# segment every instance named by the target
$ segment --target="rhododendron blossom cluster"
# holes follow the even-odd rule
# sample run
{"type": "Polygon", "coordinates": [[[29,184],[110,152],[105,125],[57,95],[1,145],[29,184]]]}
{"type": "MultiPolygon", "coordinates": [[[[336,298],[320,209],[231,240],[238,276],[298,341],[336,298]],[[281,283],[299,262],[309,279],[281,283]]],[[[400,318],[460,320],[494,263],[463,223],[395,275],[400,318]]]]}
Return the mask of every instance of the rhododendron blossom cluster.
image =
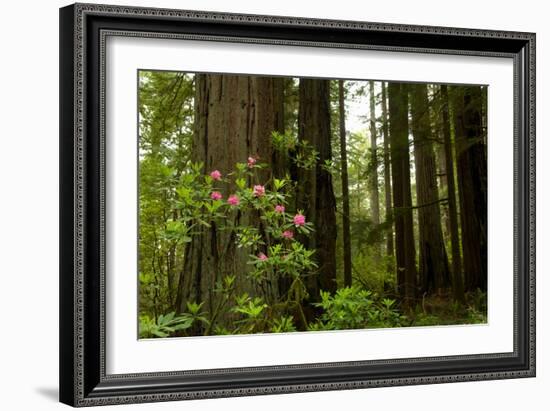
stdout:
{"type": "Polygon", "coordinates": [[[304,226],[306,222],[306,220],[305,216],[300,213],[298,213],[293,217],[293,221],[296,226],[304,226]]]}
{"type": "Polygon", "coordinates": [[[211,199],[216,201],[217,200],[221,200],[223,198],[222,194],[218,191],[213,191],[210,196],[211,199]]]}
{"type": "Polygon", "coordinates": [[[239,205],[240,201],[237,195],[230,195],[228,198],[227,203],[233,206],[235,206],[239,205]]]}
{"type": "Polygon", "coordinates": [[[285,230],[282,234],[282,237],[287,239],[291,239],[295,236],[294,235],[293,231],[289,230],[285,230]]]}
{"type": "Polygon", "coordinates": [[[253,190],[253,192],[254,196],[259,197],[263,196],[265,193],[265,187],[262,185],[254,185],[253,190]]]}
{"type": "Polygon", "coordinates": [[[221,180],[222,175],[220,171],[218,170],[213,170],[210,174],[210,175],[212,179],[217,181],[221,180]]]}

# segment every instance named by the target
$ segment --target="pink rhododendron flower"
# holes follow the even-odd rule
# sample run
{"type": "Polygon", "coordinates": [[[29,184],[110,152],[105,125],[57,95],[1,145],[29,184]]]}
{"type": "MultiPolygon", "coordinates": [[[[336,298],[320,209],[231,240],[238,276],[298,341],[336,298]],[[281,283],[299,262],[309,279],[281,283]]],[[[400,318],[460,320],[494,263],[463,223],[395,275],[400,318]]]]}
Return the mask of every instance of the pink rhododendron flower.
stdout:
{"type": "Polygon", "coordinates": [[[296,214],[293,219],[294,224],[297,226],[301,226],[305,225],[306,219],[304,215],[300,214],[296,214]]]}
{"type": "Polygon", "coordinates": [[[295,236],[294,235],[293,231],[289,230],[285,230],[282,234],[282,237],[287,239],[291,239],[295,236]]]}
{"type": "Polygon", "coordinates": [[[213,191],[210,196],[212,200],[219,200],[223,197],[221,193],[217,191],[213,191]]]}
{"type": "Polygon", "coordinates": [[[228,198],[227,203],[233,206],[235,206],[239,205],[240,201],[238,197],[235,195],[230,195],[228,198]]]}
{"type": "Polygon", "coordinates": [[[255,165],[257,160],[255,159],[257,158],[252,157],[248,157],[247,162],[249,168],[251,168],[255,165]]]}
{"type": "Polygon", "coordinates": [[[254,185],[253,190],[253,192],[254,196],[259,197],[263,196],[265,193],[265,187],[262,185],[254,185]]]}
{"type": "Polygon", "coordinates": [[[275,208],[275,212],[280,213],[284,213],[285,211],[285,207],[282,205],[276,205],[275,208]]]}
{"type": "Polygon", "coordinates": [[[213,180],[217,180],[217,181],[221,180],[222,175],[220,171],[219,170],[215,170],[211,172],[210,175],[213,180]]]}
{"type": "Polygon", "coordinates": [[[262,252],[261,251],[258,255],[258,259],[261,261],[265,261],[269,258],[262,252]]]}

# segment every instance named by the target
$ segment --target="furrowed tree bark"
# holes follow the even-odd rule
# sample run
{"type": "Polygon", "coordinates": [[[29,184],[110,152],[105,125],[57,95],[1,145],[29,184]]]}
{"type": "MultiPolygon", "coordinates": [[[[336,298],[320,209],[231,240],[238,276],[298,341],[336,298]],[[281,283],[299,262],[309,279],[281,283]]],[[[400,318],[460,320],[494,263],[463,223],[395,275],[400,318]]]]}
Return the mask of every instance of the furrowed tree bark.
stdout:
{"type": "Polygon", "coordinates": [[[408,86],[400,83],[389,83],[388,87],[389,105],[390,131],[392,178],[392,186],[394,206],[395,239],[396,251],[396,270],[398,291],[406,308],[412,308],[416,297],[417,281],[416,256],[414,240],[410,176],[409,144],[408,135],[408,86]]]}
{"type": "Polygon", "coordinates": [[[342,220],[343,228],[344,268],[344,286],[348,287],[352,285],[352,270],[351,247],[350,217],[349,194],[348,168],[347,157],[346,133],[345,120],[345,112],[344,81],[338,80],[339,102],[339,116],[340,130],[339,128],[341,163],[342,200],[342,210],[343,216],[342,220]]]}
{"type": "Polygon", "coordinates": [[[370,133],[370,200],[370,204],[372,220],[373,224],[380,225],[379,191],[378,178],[377,138],[375,104],[374,81],[370,80],[369,85],[370,119],[369,121],[370,133]]]}
{"type": "MultiPolygon", "coordinates": [[[[383,160],[384,164],[384,175],[385,197],[385,222],[388,223],[392,220],[392,204],[391,181],[390,149],[388,124],[387,105],[387,87],[385,82],[382,82],[382,126],[384,150],[383,160]]],[[[387,231],[386,238],[386,254],[389,256],[394,257],[393,228],[390,226],[387,231]]],[[[394,270],[392,264],[389,264],[388,271],[394,270]]]]}
{"type": "Polygon", "coordinates": [[[458,185],[459,198],[461,210],[462,243],[464,267],[464,276],[465,290],[470,291],[478,289],[487,291],[487,170],[486,147],[484,143],[484,133],[482,125],[482,100],[486,97],[478,86],[462,86],[453,88],[453,107],[455,130],[455,146],[457,163],[458,185]]]}
{"type": "Polygon", "coordinates": [[[412,129],[414,140],[417,202],[419,206],[418,211],[419,243],[419,274],[421,281],[422,291],[430,293],[448,287],[450,283],[448,261],[441,226],[441,217],[437,179],[437,173],[436,160],[432,140],[432,133],[429,115],[429,104],[427,92],[427,85],[423,84],[410,85],[411,97],[412,129]]]}
{"type": "MultiPolygon", "coordinates": [[[[444,144],[437,143],[435,147],[437,170],[437,174],[439,178],[439,190],[445,197],[449,188],[447,183],[448,175],[445,157],[445,149],[444,144]]],[[[441,207],[442,227],[444,238],[450,238],[450,230],[451,232],[449,211],[447,206],[443,205],[441,207]]],[[[434,125],[438,131],[442,141],[444,140],[443,133],[443,125],[442,121],[440,121],[434,125]]]]}
{"type": "MultiPolygon", "coordinates": [[[[203,162],[205,174],[217,168],[224,176],[234,170],[236,162],[246,162],[248,156],[256,156],[260,162],[268,163],[271,167],[274,157],[271,136],[271,132],[276,130],[280,131],[283,124],[280,99],[281,80],[276,78],[221,75],[205,75],[196,75],[195,103],[195,132],[192,151],[193,162],[203,162]]],[[[245,292],[262,297],[267,301],[273,301],[278,298],[277,279],[268,279],[260,286],[245,277],[250,268],[246,263],[250,250],[238,249],[235,244],[235,236],[233,231],[219,231],[215,224],[208,228],[201,226],[199,233],[194,235],[192,240],[186,248],[184,268],[180,276],[176,306],[179,311],[186,311],[186,302],[204,302],[203,310],[213,314],[222,296],[213,291],[217,281],[228,275],[236,275],[235,287],[237,295],[245,292]]],[[[227,216],[236,225],[252,225],[263,230],[260,220],[256,214],[235,213],[227,216]]],[[[259,173],[258,181],[249,181],[249,184],[265,184],[270,177],[272,167],[259,173]]],[[[229,319],[219,318],[220,326],[229,319]]],[[[224,199],[228,197],[229,192],[223,192],[224,199]]]]}
{"type": "MultiPolygon", "coordinates": [[[[274,112],[273,123],[275,127],[272,131],[276,131],[281,133],[285,133],[285,125],[286,121],[285,116],[285,78],[272,78],[273,86],[267,88],[267,92],[271,93],[271,99],[273,103],[273,108],[274,112]]],[[[290,166],[288,156],[277,150],[272,150],[272,156],[271,160],[273,177],[281,179],[284,178],[288,175],[290,166]]]]}
{"type": "Polygon", "coordinates": [[[449,221],[451,242],[452,260],[453,293],[455,300],[461,303],[465,304],[464,287],[462,273],[462,264],[460,252],[460,240],[459,235],[455,180],[454,164],[452,152],[451,129],[449,114],[449,102],[448,89],[446,85],[441,85],[442,112],[442,117],[446,171],[447,173],[447,178],[449,217],[449,221]]]}
{"type": "MultiPolygon", "coordinates": [[[[433,84],[428,86],[428,95],[432,102],[430,106],[430,114],[432,129],[435,130],[434,135],[436,138],[434,141],[434,149],[436,158],[437,174],[440,195],[446,197],[448,186],[447,180],[448,178],[445,157],[444,134],[444,125],[442,117],[442,106],[443,106],[440,86],[433,84]]],[[[450,239],[450,231],[449,210],[447,204],[442,204],[440,209],[442,221],[441,223],[442,227],[444,240],[450,239]]]]}
{"type": "Polygon", "coordinates": [[[297,176],[296,208],[304,212],[308,220],[313,222],[315,226],[315,233],[307,238],[302,235],[300,239],[309,249],[315,249],[315,258],[318,265],[317,275],[309,276],[306,280],[306,285],[310,301],[318,301],[320,296],[320,290],[335,292],[336,288],[336,204],[331,175],[324,167],[326,161],[332,158],[331,143],[330,112],[329,100],[330,94],[328,80],[300,79],[299,91],[298,140],[308,142],[318,153],[318,159],[314,167],[308,171],[298,167],[297,176]]]}

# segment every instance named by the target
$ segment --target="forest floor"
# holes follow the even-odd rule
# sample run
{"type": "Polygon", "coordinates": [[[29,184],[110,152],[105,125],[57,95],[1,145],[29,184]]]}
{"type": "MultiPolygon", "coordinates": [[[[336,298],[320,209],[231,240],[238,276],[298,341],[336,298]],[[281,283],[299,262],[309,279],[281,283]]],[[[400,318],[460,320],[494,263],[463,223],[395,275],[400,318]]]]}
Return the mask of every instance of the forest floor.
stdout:
{"type": "Polygon", "coordinates": [[[466,293],[466,304],[463,305],[453,302],[450,296],[443,294],[423,297],[419,302],[413,312],[407,314],[407,318],[411,321],[410,326],[454,325],[467,324],[482,324],[487,322],[487,312],[486,293],[478,292],[466,293]]]}

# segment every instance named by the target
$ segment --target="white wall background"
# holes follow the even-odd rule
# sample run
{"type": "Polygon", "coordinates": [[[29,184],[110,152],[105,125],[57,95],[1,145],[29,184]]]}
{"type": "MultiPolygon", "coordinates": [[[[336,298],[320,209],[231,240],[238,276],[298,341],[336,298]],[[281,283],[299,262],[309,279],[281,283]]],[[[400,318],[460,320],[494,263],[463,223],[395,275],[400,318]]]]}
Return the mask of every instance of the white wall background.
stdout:
{"type": "MultiPolygon", "coordinates": [[[[27,0],[2,3],[2,20],[0,26],[0,311],[0,410],[52,410],[66,407],[57,403],[58,354],[58,8],[67,2],[27,0]]],[[[467,410],[488,409],[511,410],[521,409],[546,410],[550,384],[549,325],[547,314],[550,304],[544,293],[550,288],[547,273],[550,268],[549,213],[550,190],[545,177],[550,174],[550,162],[544,160],[550,144],[546,137],[550,132],[544,113],[550,112],[550,91],[545,73],[550,73],[550,34],[544,2],[539,0],[497,1],[458,0],[443,3],[439,0],[403,0],[360,2],[352,0],[301,2],[294,0],[280,0],[267,2],[240,0],[178,0],[112,1],[116,4],[357,20],[526,31],[537,32],[538,158],[538,299],[538,375],[536,379],[497,381],[254,397],[124,406],[116,409],[124,409],[253,410],[305,409],[332,410],[344,407],[380,410],[467,410]]]]}

